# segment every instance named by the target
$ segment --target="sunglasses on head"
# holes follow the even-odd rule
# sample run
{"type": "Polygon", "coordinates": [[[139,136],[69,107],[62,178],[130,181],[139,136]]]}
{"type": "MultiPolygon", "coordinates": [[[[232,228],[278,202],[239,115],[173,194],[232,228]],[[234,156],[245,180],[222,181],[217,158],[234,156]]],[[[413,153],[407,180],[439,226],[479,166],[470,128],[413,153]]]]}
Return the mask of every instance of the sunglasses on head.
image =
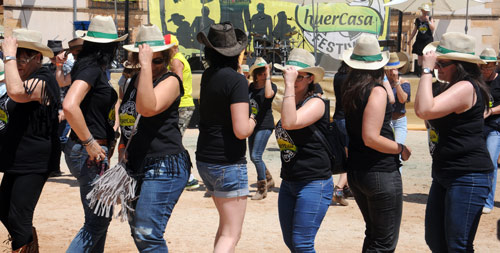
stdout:
{"type": "Polygon", "coordinates": [[[454,61],[443,62],[437,61],[436,61],[435,65],[440,68],[444,68],[451,65],[455,64],[454,61]]]}
{"type": "Polygon", "coordinates": [[[157,57],[159,58],[154,58],[152,61],[153,64],[157,65],[164,64],[164,58],[162,57],[157,57]]]}

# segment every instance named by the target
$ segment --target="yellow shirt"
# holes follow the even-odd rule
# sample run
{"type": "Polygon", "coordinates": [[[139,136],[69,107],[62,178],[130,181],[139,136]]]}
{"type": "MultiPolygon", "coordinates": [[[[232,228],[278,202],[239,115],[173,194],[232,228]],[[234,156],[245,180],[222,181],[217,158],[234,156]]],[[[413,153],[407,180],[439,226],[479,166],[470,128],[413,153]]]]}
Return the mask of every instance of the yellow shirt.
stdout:
{"type": "MultiPolygon", "coordinates": [[[[192,92],[192,75],[190,65],[182,54],[182,53],[178,52],[177,53],[173,58],[176,59],[180,60],[183,64],[184,65],[183,72],[183,78],[182,76],[183,81],[184,95],[181,99],[181,101],[179,107],[193,107],[195,106],[193,101],[192,92]]],[[[168,68],[170,71],[170,66],[168,68]]]]}

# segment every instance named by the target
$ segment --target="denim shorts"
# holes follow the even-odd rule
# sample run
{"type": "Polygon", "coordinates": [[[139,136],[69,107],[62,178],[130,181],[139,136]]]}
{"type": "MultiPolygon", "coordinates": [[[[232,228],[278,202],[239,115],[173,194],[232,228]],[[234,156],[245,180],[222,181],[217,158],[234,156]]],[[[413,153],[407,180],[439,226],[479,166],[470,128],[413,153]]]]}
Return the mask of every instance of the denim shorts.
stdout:
{"type": "Polygon", "coordinates": [[[208,191],[212,196],[220,198],[231,198],[245,196],[249,195],[247,169],[246,164],[234,164],[224,165],[214,164],[197,161],[197,169],[208,191]]]}

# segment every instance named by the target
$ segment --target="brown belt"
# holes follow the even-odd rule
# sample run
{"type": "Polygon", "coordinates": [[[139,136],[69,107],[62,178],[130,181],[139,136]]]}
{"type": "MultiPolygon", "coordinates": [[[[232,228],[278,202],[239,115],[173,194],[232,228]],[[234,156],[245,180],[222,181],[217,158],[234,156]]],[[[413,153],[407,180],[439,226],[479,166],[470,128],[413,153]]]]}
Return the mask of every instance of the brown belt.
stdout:
{"type": "MultiPolygon", "coordinates": [[[[104,146],[108,146],[108,141],[105,139],[95,139],[95,140],[99,145],[104,146]]],[[[75,143],[82,144],[82,142],[78,139],[74,141],[77,142],[75,143]]]]}
{"type": "Polygon", "coordinates": [[[393,112],[392,115],[392,120],[396,120],[401,118],[405,116],[405,113],[393,112]]]}

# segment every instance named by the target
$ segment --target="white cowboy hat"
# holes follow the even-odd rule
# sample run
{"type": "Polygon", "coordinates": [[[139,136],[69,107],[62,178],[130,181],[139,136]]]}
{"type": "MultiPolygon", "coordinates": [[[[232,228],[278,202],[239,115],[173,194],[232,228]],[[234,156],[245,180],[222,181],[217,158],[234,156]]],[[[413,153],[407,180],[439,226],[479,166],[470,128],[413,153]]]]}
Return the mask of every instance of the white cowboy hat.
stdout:
{"type": "Polygon", "coordinates": [[[5,79],[4,70],[4,63],[2,59],[0,59],[0,80],[4,80],[5,79]]]}
{"type": "Polygon", "coordinates": [[[241,71],[244,72],[249,72],[250,69],[248,65],[244,64],[243,64],[239,67],[241,67],[241,71]]]}
{"type": "Polygon", "coordinates": [[[17,29],[13,30],[13,37],[17,39],[18,48],[25,48],[40,52],[44,56],[52,58],[54,55],[51,49],[42,43],[42,33],[38,31],[25,29],[26,28],[17,29]]]}
{"type": "Polygon", "coordinates": [[[397,69],[401,68],[405,66],[407,62],[406,60],[400,60],[399,55],[399,53],[393,52],[391,52],[390,55],[388,63],[384,67],[384,69],[388,70],[391,69],[397,69]]]}
{"type": "Polygon", "coordinates": [[[480,56],[480,60],[481,59],[487,63],[492,62],[500,62],[500,61],[497,57],[497,55],[494,49],[490,48],[486,48],[481,52],[480,56]]]}
{"type": "Polygon", "coordinates": [[[342,57],[346,64],[352,68],[356,69],[371,70],[376,70],[382,68],[386,65],[389,60],[389,52],[387,51],[381,52],[379,42],[375,36],[366,34],[362,34],[357,41],[355,47],[350,49],[345,50],[342,57]]]}
{"type": "Polygon", "coordinates": [[[165,44],[165,41],[162,33],[156,25],[151,24],[149,25],[141,25],[137,34],[136,39],[134,44],[124,45],[123,48],[128,51],[135,52],[139,52],[139,45],[144,44],[148,44],[151,48],[153,52],[157,52],[167,50],[175,45],[174,43],[169,44],[165,44]]]}
{"type": "Polygon", "coordinates": [[[471,36],[462,33],[456,32],[450,32],[442,35],[441,41],[436,41],[428,44],[423,50],[423,55],[430,51],[435,51],[437,55],[437,59],[446,59],[467,62],[479,64],[486,64],[486,62],[479,57],[480,56],[475,55],[475,38],[471,36]]]}
{"type": "Polygon", "coordinates": [[[257,57],[253,65],[250,67],[249,71],[249,75],[252,76],[254,70],[258,69],[259,68],[264,68],[267,64],[270,68],[271,66],[271,64],[269,64],[261,57],[257,57]]]}
{"type": "Polygon", "coordinates": [[[290,53],[289,57],[284,66],[276,63],[275,62],[274,67],[282,71],[291,66],[295,68],[298,72],[304,72],[313,74],[315,83],[318,83],[323,80],[325,72],[323,68],[315,65],[315,57],[308,51],[304,49],[300,48],[294,48],[290,53]]]}
{"type": "Polygon", "coordinates": [[[425,3],[423,4],[419,7],[417,8],[420,10],[427,11],[425,12],[430,12],[431,10],[431,9],[428,3],[425,3]]]}
{"type": "Polygon", "coordinates": [[[108,43],[122,41],[127,38],[128,34],[118,37],[118,35],[115,24],[111,16],[105,16],[97,15],[91,19],[90,24],[87,31],[79,30],[75,31],[76,35],[86,41],[98,43],[108,43]]]}

